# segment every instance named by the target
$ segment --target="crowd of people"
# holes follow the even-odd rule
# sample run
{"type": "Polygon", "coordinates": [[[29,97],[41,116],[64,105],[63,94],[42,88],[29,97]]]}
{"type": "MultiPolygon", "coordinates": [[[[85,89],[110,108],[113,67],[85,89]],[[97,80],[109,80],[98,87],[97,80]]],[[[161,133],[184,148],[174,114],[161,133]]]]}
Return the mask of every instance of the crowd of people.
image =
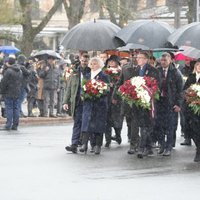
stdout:
{"type": "Polygon", "coordinates": [[[31,57],[27,60],[25,56],[20,55],[16,58],[11,56],[4,59],[1,65],[1,72],[2,76],[0,88],[1,100],[5,102],[5,110],[1,113],[7,118],[5,130],[18,129],[20,115],[24,116],[21,106],[25,98],[27,98],[28,106],[28,116],[33,117],[32,109],[37,106],[40,112],[40,117],[53,117],[61,116],[66,112],[73,117],[74,121],[72,135],[71,144],[65,147],[66,150],[75,153],[81,152],[86,154],[90,145],[90,152],[96,155],[100,154],[104,136],[105,134],[105,148],[110,148],[113,140],[120,145],[122,141],[121,133],[124,119],[125,117],[127,126],[127,137],[130,144],[128,154],[136,154],[139,159],[154,154],[153,148],[156,144],[159,148],[156,155],[170,156],[176,143],[176,132],[178,124],[178,119],[180,115],[181,131],[185,139],[180,145],[191,145],[191,140],[193,140],[196,146],[196,154],[194,159],[195,163],[200,161],[200,116],[192,112],[185,99],[185,90],[195,83],[200,83],[200,59],[190,63],[186,62],[184,66],[176,65],[174,61],[174,57],[173,53],[163,53],[161,57],[158,61],[146,51],[140,51],[131,58],[125,57],[121,58],[115,55],[108,56],[106,52],[101,53],[95,57],[90,57],[87,52],[83,52],[77,57],[73,57],[70,64],[63,59],[59,60],[52,56],[37,58],[31,57]],[[119,89],[126,81],[138,76],[141,77],[151,77],[155,79],[159,88],[160,94],[160,98],[153,103],[155,108],[151,111],[134,105],[130,106],[127,102],[123,101],[118,92],[119,89]],[[98,98],[90,98],[84,99],[84,82],[90,80],[100,81],[109,87],[107,92],[98,98]],[[108,73],[109,69],[116,70],[116,75],[108,73]],[[70,75],[66,75],[66,70],[71,69],[70,75]]]}
{"type": "Polygon", "coordinates": [[[120,145],[122,141],[121,132],[125,116],[128,129],[127,137],[130,144],[130,148],[127,154],[137,154],[138,159],[154,154],[153,147],[157,142],[159,149],[157,155],[170,156],[176,143],[176,133],[178,122],[178,115],[180,112],[181,124],[181,130],[186,140],[180,145],[191,145],[191,139],[193,139],[197,149],[194,161],[200,161],[200,155],[199,150],[200,146],[199,135],[199,125],[200,120],[198,115],[188,111],[189,109],[184,97],[184,91],[192,84],[200,82],[199,76],[200,72],[200,59],[197,60],[194,66],[187,63],[183,66],[179,66],[174,63],[174,57],[173,53],[163,53],[159,62],[145,52],[140,52],[130,62],[129,58],[120,58],[117,56],[109,56],[105,53],[101,53],[98,57],[89,59],[89,55],[82,55],[80,58],[80,65],[78,68],[78,73],[70,78],[66,96],[64,103],[64,108],[68,110],[70,104],[73,115],[74,122],[71,145],[66,146],[66,150],[74,153],[81,152],[87,152],[88,148],[88,141],[90,141],[91,151],[96,154],[100,154],[103,141],[103,134],[105,134],[105,147],[109,148],[113,139],[120,145]],[[155,103],[154,118],[149,111],[135,106],[131,106],[122,100],[118,94],[118,89],[126,81],[137,76],[148,76],[156,79],[160,90],[160,98],[155,103]],[[107,95],[97,100],[83,101],[81,97],[81,82],[83,78],[101,80],[107,83],[109,79],[110,90],[107,95]],[[120,74],[119,78],[114,80],[105,70],[111,68],[120,69],[120,74]],[[185,77],[188,77],[185,83],[185,77]],[[193,77],[192,82],[190,77],[193,77]],[[113,135],[112,130],[115,132],[113,135]]]}
{"type": "Polygon", "coordinates": [[[63,110],[62,105],[64,94],[65,86],[66,82],[63,77],[64,68],[68,66],[68,62],[64,60],[58,60],[54,57],[48,56],[37,58],[33,57],[27,58],[22,54],[17,56],[11,55],[5,56],[1,51],[1,64],[0,68],[1,80],[0,89],[1,99],[1,113],[2,117],[7,118],[7,121],[5,127],[6,130],[17,129],[19,122],[19,117],[36,117],[37,115],[33,112],[36,107],[39,111],[38,117],[51,117],[53,118],[66,115],[66,112],[63,110]],[[28,113],[26,114],[23,109],[26,109],[22,105],[23,101],[27,101],[27,109],[28,113]]]}

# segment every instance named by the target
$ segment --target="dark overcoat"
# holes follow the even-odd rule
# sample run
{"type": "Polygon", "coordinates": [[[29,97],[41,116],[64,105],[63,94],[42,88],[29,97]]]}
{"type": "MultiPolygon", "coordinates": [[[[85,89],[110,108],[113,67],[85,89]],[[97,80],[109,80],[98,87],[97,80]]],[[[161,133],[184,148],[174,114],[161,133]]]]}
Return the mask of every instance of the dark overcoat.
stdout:
{"type": "MultiPolygon", "coordinates": [[[[139,127],[148,127],[153,125],[153,119],[151,115],[151,111],[150,111],[146,109],[140,108],[135,108],[137,107],[133,105],[132,111],[133,109],[133,114],[134,116],[138,116],[138,123],[139,127]]],[[[150,65],[148,64],[146,64],[146,66],[145,70],[144,75],[147,76],[155,78],[158,82],[159,85],[159,79],[158,70],[150,65]]],[[[140,67],[139,66],[135,68],[134,76],[139,76],[140,67]]]]}
{"type": "MultiPolygon", "coordinates": [[[[112,96],[113,99],[118,100],[119,100],[118,92],[117,92],[120,86],[124,84],[124,82],[130,79],[134,76],[135,71],[135,67],[130,64],[126,64],[128,65],[123,66],[121,72],[120,77],[116,84],[115,85],[114,90],[112,96]]],[[[122,102],[121,110],[120,111],[121,115],[128,114],[129,114],[131,109],[129,105],[125,102],[122,102]]]]}
{"type": "MultiPolygon", "coordinates": [[[[96,100],[85,100],[83,103],[82,125],[81,131],[83,132],[98,133],[104,133],[106,129],[107,114],[108,108],[108,95],[106,95],[96,100]]],[[[105,82],[105,83],[109,83],[109,77],[101,71],[95,78],[97,80],[101,80],[105,82]]]]}
{"type": "MultiPolygon", "coordinates": [[[[197,116],[199,115],[193,113],[193,112],[186,103],[185,116],[187,121],[186,125],[189,126],[186,128],[190,130],[189,133],[190,135],[193,139],[198,147],[200,147],[200,116],[197,116]],[[196,141],[197,139],[198,143],[197,145],[196,141]]],[[[200,84],[200,78],[197,82],[196,78],[196,74],[195,73],[191,73],[193,74],[190,74],[184,86],[184,90],[188,89],[191,85],[196,83],[200,84]]]]}

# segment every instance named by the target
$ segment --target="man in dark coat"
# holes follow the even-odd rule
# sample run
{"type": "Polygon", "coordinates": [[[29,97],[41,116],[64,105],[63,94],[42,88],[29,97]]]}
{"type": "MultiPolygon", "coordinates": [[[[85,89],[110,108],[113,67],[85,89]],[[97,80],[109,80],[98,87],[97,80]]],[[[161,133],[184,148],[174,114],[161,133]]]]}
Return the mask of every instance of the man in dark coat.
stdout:
{"type": "Polygon", "coordinates": [[[55,113],[54,115],[55,98],[56,100],[57,90],[58,90],[60,81],[59,80],[60,76],[59,71],[56,65],[55,64],[55,58],[50,56],[47,59],[47,64],[39,73],[39,77],[42,78],[43,78],[44,82],[43,88],[44,100],[44,116],[47,117],[48,117],[48,105],[49,107],[49,117],[56,117],[55,113]]]}
{"type": "Polygon", "coordinates": [[[8,130],[17,130],[19,123],[19,117],[20,111],[19,100],[21,89],[23,78],[22,72],[20,69],[19,65],[15,64],[15,59],[13,58],[9,58],[8,61],[8,67],[4,72],[3,77],[1,81],[1,94],[4,96],[5,102],[6,115],[7,119],[5,129],[8,130]]]}
{"type": "MultiPolygon", "coordinates": [[[[134,154],[138,146],[139,136],[139,129],[137,121],[137,117],[135,116],[131,110],[131,108],[127,103],[123,102],[122,105],[121,114],[124,115],[125,115],[127,121],[129,140],[130,138],[130,149],[128,150],[128,154],[134,154]]],[[[130,79],[134,76],[135,72],[135,66],[130,63],[122,67],[122,69],[119,80],[118,81],[115,85],[114,91],[113,93],[112,102],[113,104],[117,104],[117,99],[119,98],[117,94],[117,92],[120,86],[124,84],[124,82],[130,79]]]]}
{"type": "Polygon", "coordinates": [[[157,103],[157,116],[155,126],[155,130],[157,130],[157,132],[158,140],[161,146],[159,152],[158,150],[158,154],[165,156],[170,156],[173,145],[174,123],[175,118],[176,120],[176,112],[180,112],[183,99],[183,82],[182,77],[180,73],[171,62],[171,58],[170,54],[166,53],[164,53],[161,58],[160,66],[158,67],[159,75],[161,82],[160,81],[161,89],[160,87],[161,92],[161,96],[158,102],[157,103]],[[165,139],[165,134],[167,137],[166,141],[165,139]]]}
{"type": "Polygon", "coordinates": [[[19,101],[20,107],[20,117],[26,117],[26,116],[23,111],[22,108],[22,104],[26,97],[27,97],[28,89],[28,83],[31,72],[29,68],[29,65],[27,65],[27,58],[22,54],[17,57],[17,64],[19,65],[23,75],[23,80],[22,84],[20,97],[19,101]]]}
{"type": "MultiPolygon", "coordinates": [[[[151,138],[153,130],[154,119],[149,110],[141,108],[136,108],[134,105],[132,109],[135,117],[136,115],[138,118],[138,125],[140,128],[140,134],[141,136],[139,144],[138,154],[138,158],[143,158],[144,155],[149,155],[153,154],[152,147],[152,140],[151,138]]],[[[135,71],[134,77],[135,76],[144,76],[151,77],[155,78],[158,82],[159,84],[159,78],[157,69],[148,64],[149,59],[149,55],[145,52],[140,52],[137,56],[137,63],[138,65],[135,71]]]]}
{"type": "Polygon", "coordinates": [[[71,145],[70,146],[66,146],[65,149],[74,153],[77,153],[77,147],[79,143],[80,139],[82,122],[83,103],[81,97],[81,88],[82,80],[84,79],[88,79],[85,77],[90,76],[90,69],[88,66],[89,59],[89,55],[87,54],[83,54],[80,59],[80,64],[77,69],[75,73],[74,69],[74,74],[70,77],[65,96],[63,108],[66,110],[68,110],[70,106],[72,116],[74,120],[74,121],[71,145]]]}

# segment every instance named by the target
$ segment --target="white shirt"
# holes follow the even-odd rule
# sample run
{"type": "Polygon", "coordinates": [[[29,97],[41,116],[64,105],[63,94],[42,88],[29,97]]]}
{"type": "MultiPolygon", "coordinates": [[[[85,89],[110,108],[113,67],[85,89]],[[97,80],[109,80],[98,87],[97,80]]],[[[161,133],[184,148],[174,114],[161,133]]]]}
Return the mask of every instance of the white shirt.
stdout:
{"type": "Polygon", "coordinates": [[[91,71],[91,79],[94,79],[96,76],[97,75],[103,70],[101,68],[95,71],[91,71]]]}
{"type": "Polygon", "coordinates": [[[162,68],[164,73],[165,70],[165,77],[166,79],[169,67],[165,68],[162,68]]]}
{"type": "Polygon", "coordinates": [[[200,73],[197,73],[196,71],[196,82],[198,82],[200,78],[200,73]]]}

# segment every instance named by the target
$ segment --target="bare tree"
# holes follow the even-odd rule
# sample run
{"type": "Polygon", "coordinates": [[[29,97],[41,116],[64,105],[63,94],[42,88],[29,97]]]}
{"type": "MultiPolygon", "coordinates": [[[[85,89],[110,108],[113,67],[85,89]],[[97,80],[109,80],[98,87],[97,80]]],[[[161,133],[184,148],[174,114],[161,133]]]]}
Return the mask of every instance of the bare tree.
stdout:
{"type": "Polygon", "coordinates": [[[68,27],[70,29],[77,24],[80,23],[80,19],[81,20],[84,13],[84,11],[86,0],[63,0],[64,7],[65,9],[69,24],[68,27]]]}
{"type": "Polygon", "coordinates": [[[135,11],[137,7],[137,5],[139,1],[137,0],[134,1],[134,5],[131,0],[101,0],[101,4],[108,13],[111,21],[112,22],[121,27],[124,27],[128,22],[128,20],[136,18],[135,17],[135,11]]]}
{"type": "Polygon", "coordinates": [[[31,17],[32,9],[32,1],[30,0],[19,0],[19,3],[20,17],[15,18],[9,23],[16,24],[20,24],[22,27],[23,32],[21,37],[17,40],[15,36],[11,34],[6,33],[6,32],[1,34],[0,37],[0,39],[5,39],[13,41],[19,45],[22,52],[23,53],[28,57],[33,49],[33,42],[36,36],[39,32],[43,30],[43,29],[47,24],[51,18],[55,13],[60,5],[61,5],[63,0],[57,0],[49,11],[46,15],[41,21],[38,26],[34,27],[32,24],[32,15],[31,17]]]}

